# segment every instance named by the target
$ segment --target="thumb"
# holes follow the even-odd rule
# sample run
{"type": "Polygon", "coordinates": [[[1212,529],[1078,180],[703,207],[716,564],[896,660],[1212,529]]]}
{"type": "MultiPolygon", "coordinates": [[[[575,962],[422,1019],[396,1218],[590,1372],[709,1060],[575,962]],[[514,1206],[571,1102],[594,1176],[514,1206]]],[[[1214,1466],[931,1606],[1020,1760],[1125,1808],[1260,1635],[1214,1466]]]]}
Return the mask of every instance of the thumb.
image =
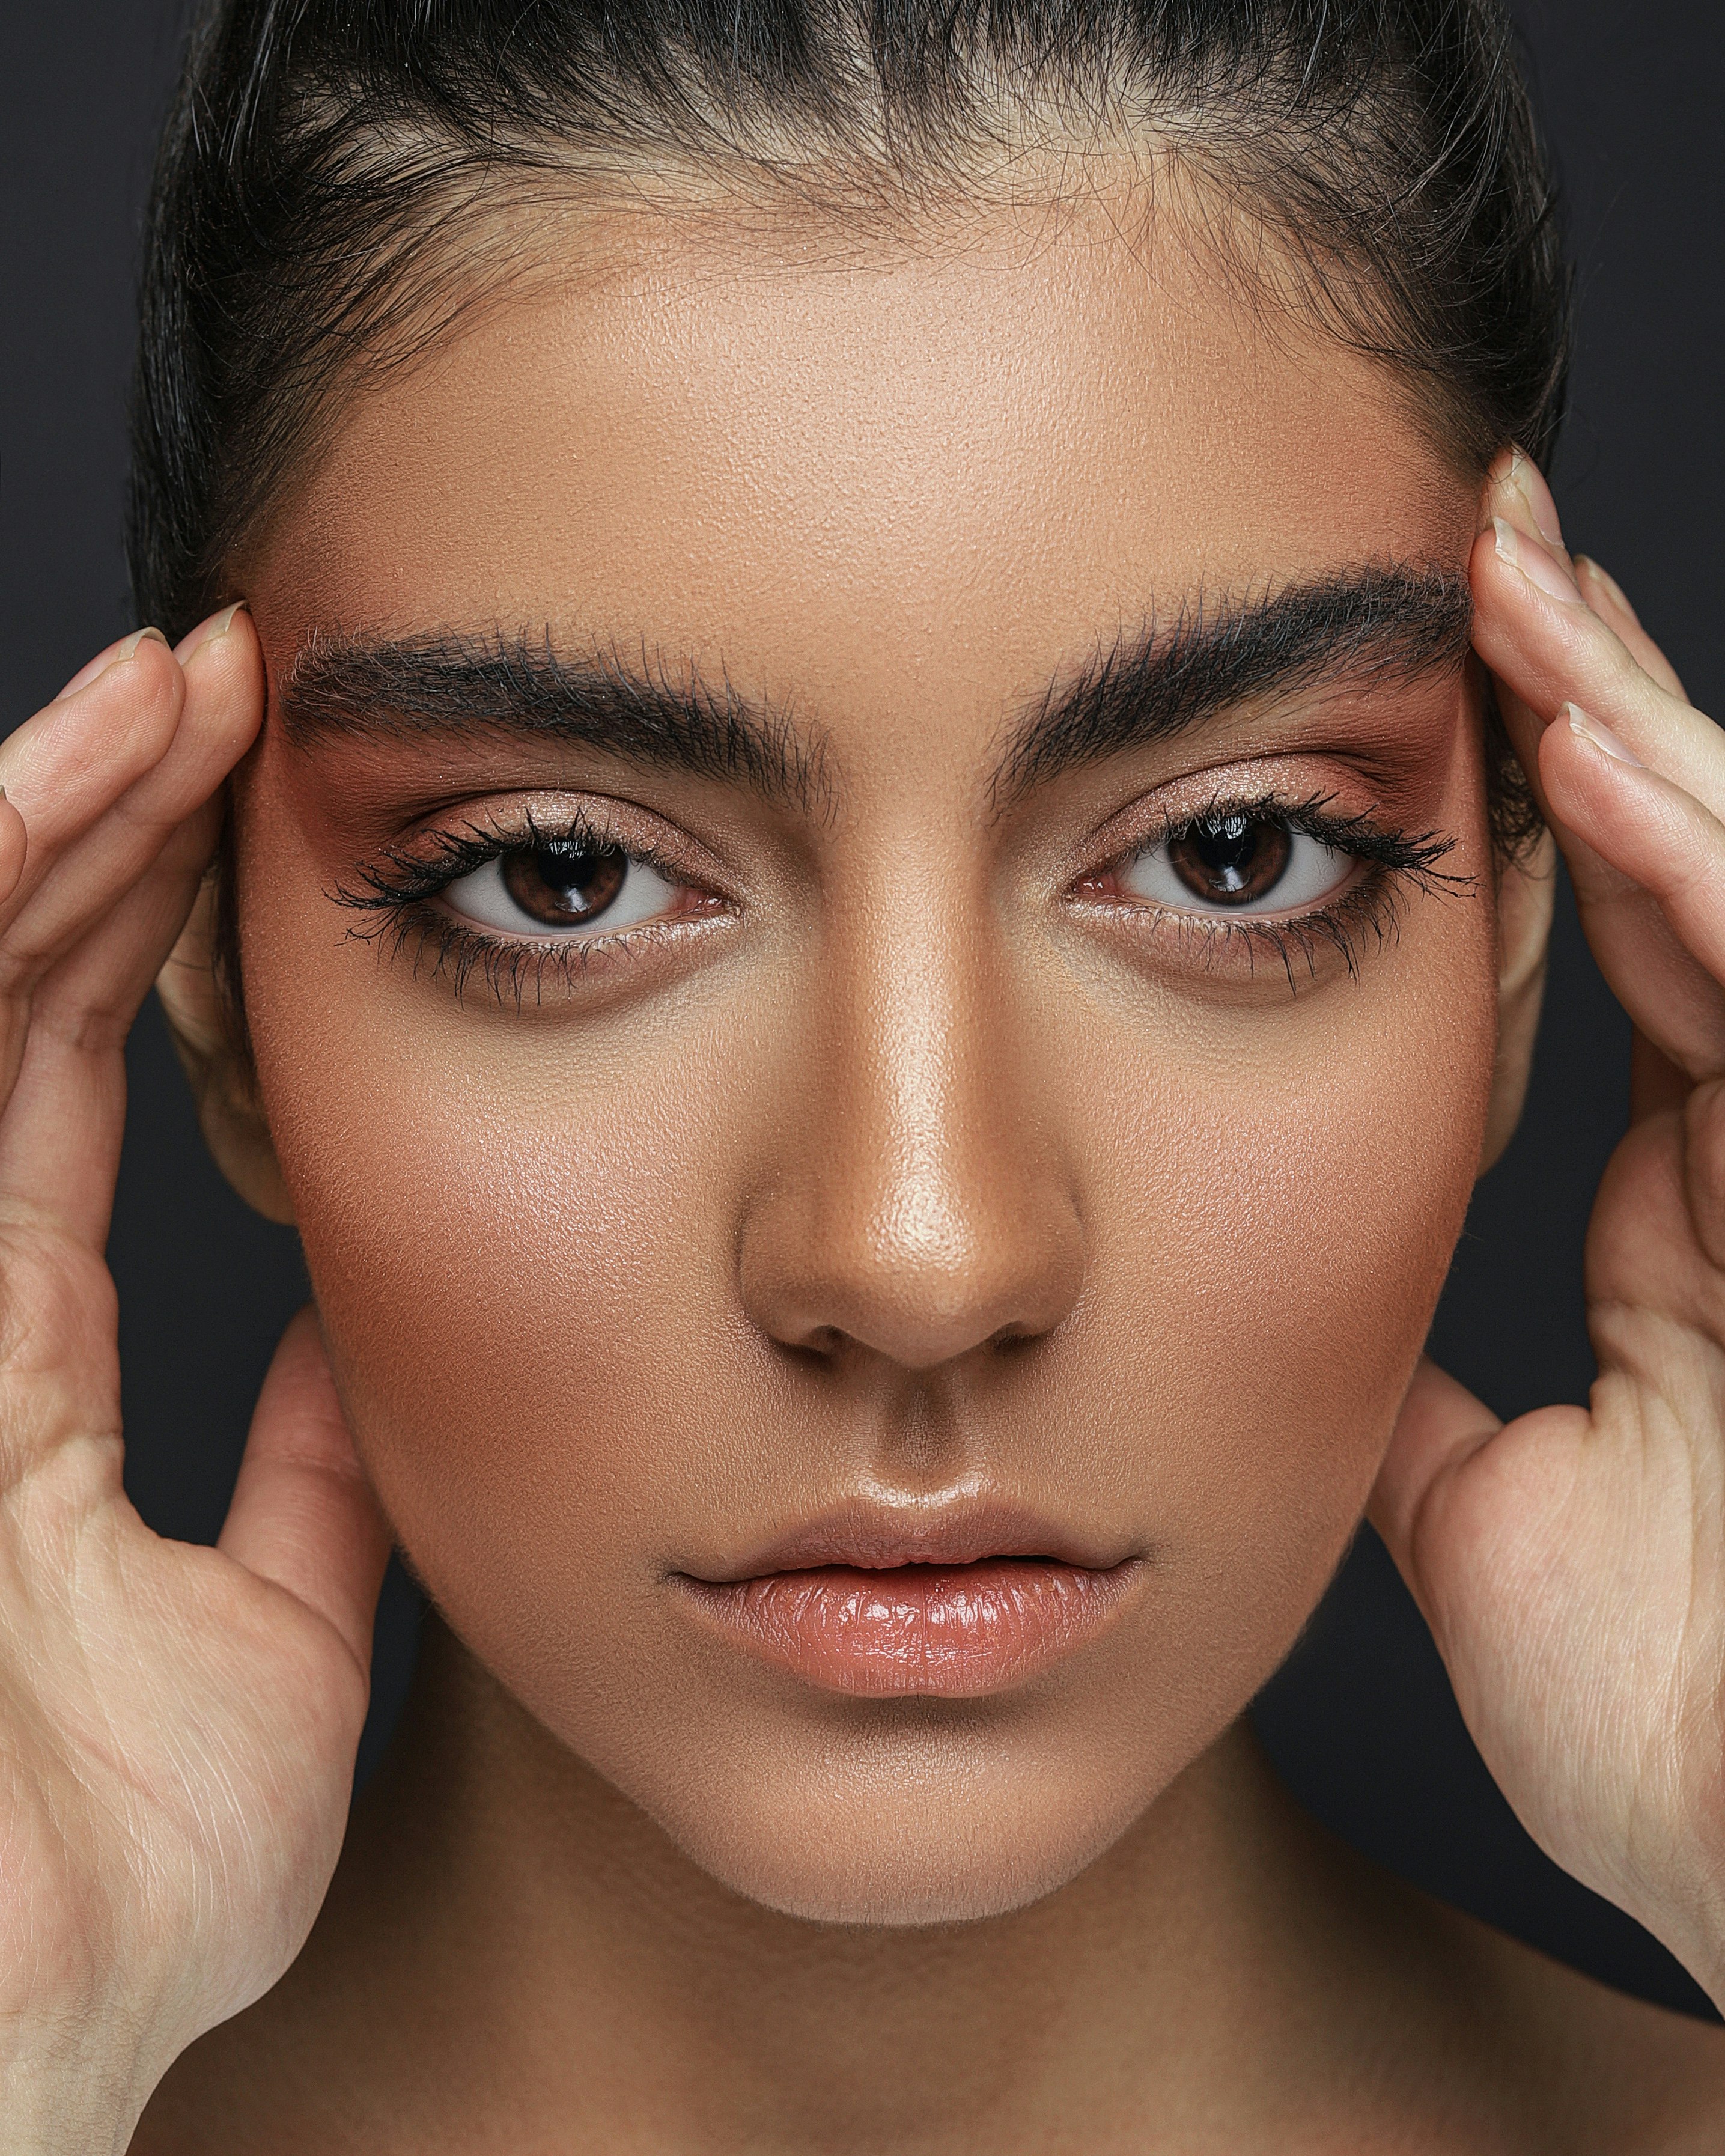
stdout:
{"type": "Polygon", "coordinates": [[[1501,1419],[1428,1358],[1422,1357],[1406,1394],[1369,1502],[1367,1516],[1385,1544],[1429,1624],[1433,1619],[1418,1560],[1420,1528],[1434,1495],[1502,1428],[1501,1419]]]}
{"type": "Polygon", "coordinates": [[[309,1305],[295,1317],[282,1337],[260,1392],[236,1487],[218,1547],[257,1576],[278,1584],[334,1627],[364,1671],[369,1669],[373,1616],[393,1536],[355,1450],[326,1359],[316,1311],[309,1305]]]}

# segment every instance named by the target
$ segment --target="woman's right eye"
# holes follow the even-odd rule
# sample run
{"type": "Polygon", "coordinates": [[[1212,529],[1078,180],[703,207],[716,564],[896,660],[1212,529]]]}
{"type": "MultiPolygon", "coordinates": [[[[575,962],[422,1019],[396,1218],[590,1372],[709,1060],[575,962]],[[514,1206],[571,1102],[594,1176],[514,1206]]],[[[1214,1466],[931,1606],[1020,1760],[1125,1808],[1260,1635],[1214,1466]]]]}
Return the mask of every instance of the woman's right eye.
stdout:
{"type": "Polygon", "coordinates": [[[618,848],[572,839],[516,846],[444,886],[439,896],[443,905],[463,921],[503,935],[540,939],[614,932],[675,911],[679,887],[660,872],[618,848]]]}

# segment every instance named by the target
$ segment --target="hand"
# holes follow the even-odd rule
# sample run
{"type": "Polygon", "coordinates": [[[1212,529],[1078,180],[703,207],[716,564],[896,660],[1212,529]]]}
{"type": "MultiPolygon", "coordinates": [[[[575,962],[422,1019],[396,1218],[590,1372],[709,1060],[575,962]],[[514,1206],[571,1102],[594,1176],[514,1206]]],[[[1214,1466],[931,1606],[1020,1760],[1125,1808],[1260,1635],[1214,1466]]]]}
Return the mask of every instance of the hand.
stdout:
{"type": "Polygon", "coordinates": [[[150,633],[111,649],[0,747],[0,2140],[8,2155],[122,2149],[154,2085],[186,2044],[265,1991],[303,1943],[341,1844],[367,1691],[370,1629],[388,1536],[353,1454],[309,1312],[290,1327],[267,1379],[218,1548],[164,1542],[146,1528],[123,1493],[115,1291],[102,1260],[124,1120],[124,1037],[193,903],[219,830],[222,783],[258,730],[264,697],[260,653],[248,616],[235,611],[207,624],[175,654],[150,633]]]}
{"type": "Polygon", "coordinates": [[[1512,739],[1566,858],[1593,954],[1637,1028],[1634,1122],[1603,1179],[1585,1249],[1589,1322],[1599,1372],[1588,1408],[1549,1407],[1506,1424],[1428,1363],[1415,1377],[1375,1491],[1372,1514],[1431,1626],[1467,1722],[1492,1773],[1528,1830],[1558,1863],[1645,1924],[1725,2005],[1725,734],[1690,707],[1675,675],[1604,572],[1564,553],[1549,492],[1527,460],[1507,456],[1493,471],[1490,521],[1475,547],[1476,646],[1493,675],[1512,739]]]}

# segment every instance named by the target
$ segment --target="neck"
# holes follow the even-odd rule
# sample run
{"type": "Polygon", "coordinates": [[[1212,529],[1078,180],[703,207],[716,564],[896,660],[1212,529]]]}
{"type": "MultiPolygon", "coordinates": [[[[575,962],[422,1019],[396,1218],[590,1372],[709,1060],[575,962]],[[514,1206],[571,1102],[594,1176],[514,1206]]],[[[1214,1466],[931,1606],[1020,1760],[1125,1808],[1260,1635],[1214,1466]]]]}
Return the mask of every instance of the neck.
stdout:
{"type": "Polygon", "coordinates": [[[534,1723],[434,1619],[429,1621],[413,1698],[388,1763],[359,1809],[316,1953],[375,1965],[365,1987],[436,2053],[402,2070],[437,2083],[439,2110],[481,2102],[493,2137],[500,2101],[521,2107],[515,2140],[537,2143],[552,2121],[584,2145],[947,2152],[1063,2145],[1081,2120],[1088,2146],[1144,2146],[1145,2101],[1173,2143],[1186,2118],[1213,2131],[1219,2099],[1251,2116],[1287,2096],[1276,2083],[1278,2029],[1303,2078],[1325,2067],[1313,2036],[1313,1998],[1334,1995],[1337,1971],[1317,1966],[1334,1925],[1319,1917],[1337,1860],[1279,1792],[1242,1723],[1226,1732],[1105,1856],[1060,1892],[1011,1916],[930,1931],[814,1925],[762,1909],[721,1887],[689,1862],[646,1817],[534,1723]]]}

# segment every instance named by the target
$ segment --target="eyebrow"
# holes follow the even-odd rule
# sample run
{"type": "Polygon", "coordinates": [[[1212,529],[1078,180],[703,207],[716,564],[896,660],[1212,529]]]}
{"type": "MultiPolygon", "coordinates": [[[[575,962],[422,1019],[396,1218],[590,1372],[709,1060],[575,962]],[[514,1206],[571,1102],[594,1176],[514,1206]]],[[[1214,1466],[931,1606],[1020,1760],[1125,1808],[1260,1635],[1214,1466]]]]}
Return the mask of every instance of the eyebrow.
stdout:
{"type": "Polygon", "coordinates": [[[1161,743],[1246,702],[1335,685],[1378,688],[1408,684],[1440,671],[1459,671],[1467,655],[1472,624],[1471,594],[1465,577],[1441,565],[1372,564],[1238,598],[1190,598],[1165,630],[1155,624],[1054,685],[1015,726],[993,784],[998,805],[1065,773],[1134,748],[1161,743]]]}
{"type": "MultiPolygon", "coordinates": [[[[277,711],[287,739],[305,748],[329,736],[407,740],[487,733],[534,736],[732,783],[814,814],[830,811],[834,793],[824,737],[691,670],[679,679],[646,659],[634,670],[615,653],[578,658],[556,649],[549,633],[479,635],[441,631],[398,640],[321,634],[302,646],[281,685],[277,711]]],[[[1473,609],[1466,578],[1440,565],[1368,565],[1240,598],[1189,598],[1166,630],[1156,623],[1052,684],[1012,726],[992,785],[997,807],[1076,767],[1168,740],[1246,702],[1327,685],[1391,686],[1461,666],[1468,649],[1473,609]]]]}
{"type": "Polygon", "coordinates": [[[796,727],[788,714],[750,705],[725,682],[716,688],[693,674],[679,680],[644,658],[634,671],[614,654],[575,659],[557,650],[549,636],[476,636],[444,631],[397,641],[321,634],[300,648],[282,685],[277,709],[284,732],[295,746],[305,748],[330,736],[415,740],[444,735],[524,734],[593,748],[633,761],[745,785],[768,798],[818,811],[828,794],[824,740],[796,727]]]}

